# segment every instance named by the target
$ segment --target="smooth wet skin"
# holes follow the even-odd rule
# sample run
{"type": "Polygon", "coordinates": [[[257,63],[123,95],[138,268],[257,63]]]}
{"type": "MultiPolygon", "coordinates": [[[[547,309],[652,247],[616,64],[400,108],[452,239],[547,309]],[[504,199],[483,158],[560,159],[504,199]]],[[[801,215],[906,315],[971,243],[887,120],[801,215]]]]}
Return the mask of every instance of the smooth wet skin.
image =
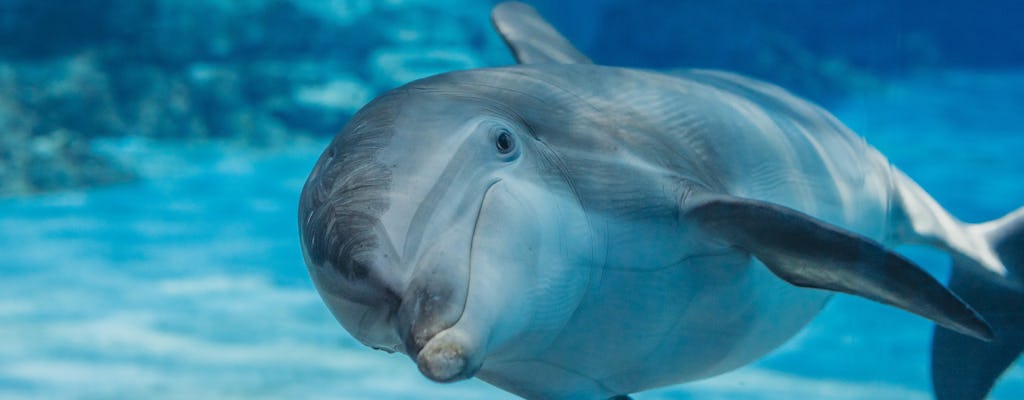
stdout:
{"type": "MultiPolygon", "coordinates": [[[[586,232],[558,229],[550,233],[533,231],[548,224],[538,218],[563,219],[567,216],[547,206],[571,200],[571,190],[558,174],[535,173],[553,168],[536,166],[548,162],[520,121],[500,104],[488,104],[475,98],[461,99],[430,87],[412,87],[392,92],[357,114],[321,160],[308,181],[303,207],[314,210],[306,220],[324,223],[305,225],[303,240],[312,274],[337,316],[358,339],[373,347],[403,351],[417,360],[427,376],[440,381],[469,377],[482,360],[467,349],[485,346],[492,324],[480,324],[480,318],[497,319],[497,310],[487,306],[495,300],[478,300],[467,305],[466,296],[495,296],[500,290],[489,277],[504,273],[500,280],[513,288],[514,277],[506,272],[523,266],[524,260],[567,249],[549,245],[578,241],[592,246],[586,232]],[[390,294],[378,300],[369,295],[361,306],[347,296],[383,289],[390,294]],[[346,263],[368,270],[362,274],[346,273],[346,263]],[[562,190],[540,189],[536,186],[545,182],[563,186],[562,190]],[[480,294],[469,290],[471,281],[483,280],[480,294]],[[331,173],[349,168],[357,170],[352,176],[336,176],[331,173]],[[348,167],[352,159],[370,166],[348,167]],[[459,320],[466,311],[475,316],[472,320],[459,320]],[[330,200],[348,198],[354,206],[330,200]],[[442,333],[458,323],[460,331],[442,333]],[[522,235],[507,235],[518,226],[522,235]],[[382,146],[364,144],[388,143],[382,146]]],[[[546,276],[533,265],[521,270],[523,275],[546,276]]],[[[582,224],[578,221],[565,221],[564,228],[582,224]]],[[[508,293],[509,301],[517,294],[508,293]]]]}
{"type": "MultiPolygon", "coordinates": [[[[383,94],[358,112],[324,152],[305,185],[299,207],[300,234],[309,272],[330,310],[349,332],[368,347],[406,353],[427,377],[442,383],[476,377],[530,399],[601,399],[720,374],[749,363],[791,338],[825,305],[833,292],[849,293],[905,309],[982,343],[1001,339],[974,310],[915,265],[886,247],[903,242],[926,242],[973,261],[973,271],[1000,281],[1007,270],[990,239],[956,222],[881,155],[825,111],[774,86],[723,72],[694,70],[673,75],[593,65],[524,4],[506,3],[495,8],[494,22],[522,65],[446,73],[414,82],[383,94]]],[[[1016,240],[1017,230],[1000,228],[1003,236],[1016,240]]],[[[998,226],[1016,226],[1012,217],[998,226]]]]}

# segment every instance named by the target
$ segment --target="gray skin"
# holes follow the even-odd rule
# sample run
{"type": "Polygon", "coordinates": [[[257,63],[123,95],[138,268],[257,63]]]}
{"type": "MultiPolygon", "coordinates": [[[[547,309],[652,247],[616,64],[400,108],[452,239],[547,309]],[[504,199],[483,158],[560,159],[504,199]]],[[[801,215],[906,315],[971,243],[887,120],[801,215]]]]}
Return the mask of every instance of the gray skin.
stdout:
{"type": "Polygon", "coordinates": [[[796,334],[838,290],[893,305],[931,319],[956,334],[990,341],[994,334],[976,313],[920,269],[884,246],[906,242],[926,242],[973,261],[977,273],[1006,277],[1007,271],[984,238],[948,216],[928,195],[827,112],[772,85],[724,72],[693,70],[672,75],[593,65],[530,9],[515,3],[498,6],[494,21],[522,65],[446,73],[416,81],[383,94],[358,112],[322,154],[303,189],[299,210],[300,239],[311,277],[331,312],[356,339],[376,349],[408,354],[428,378],[443,382],[477,377],[528,399],[600,399],[717,375],[751,362],[796,334]]]}

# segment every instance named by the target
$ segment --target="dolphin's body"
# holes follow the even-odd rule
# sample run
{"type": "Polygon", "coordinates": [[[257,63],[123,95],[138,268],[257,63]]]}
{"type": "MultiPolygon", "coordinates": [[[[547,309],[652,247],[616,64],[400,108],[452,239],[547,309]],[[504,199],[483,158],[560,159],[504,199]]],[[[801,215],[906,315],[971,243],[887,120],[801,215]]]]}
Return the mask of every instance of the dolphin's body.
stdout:
{"type": "Polygon", "coordinates": [[[797,333],[824,306],[834,291],[854,294],[909,310],[938,322],[936,359],[976,361],[975,372],[961,373],[936,362],[937,394],[951,398],[981,398],[1020,351],[1020,321],[999,316],[1007,303],[1022,304],[1017,275],[1024,264],[1024,210],[985,226],[960,224],[868,144],[825,111],[774,86],[724,72],[694,70],[671,75],[593,65],[525,5],[507,2],[495,9],[494,22],[522,65],[447,73],[417,81],[382,95],[356,114],[321,157],[306,183],[300,204],[300,231],[309,272],[328,306],[345,328],[370,347],[409,354],[430,379],[451,381],[475,376],[530,399],[601,399],[720,374],[755,360],[797,333]],[[952,253],[960,261],[954,277],[966,296],[986,305],[980,315],[909,261],[886,248],[901,243],[927,243],[952,253]],[[966,385],[952,375],[971,375],[966,385]]]}

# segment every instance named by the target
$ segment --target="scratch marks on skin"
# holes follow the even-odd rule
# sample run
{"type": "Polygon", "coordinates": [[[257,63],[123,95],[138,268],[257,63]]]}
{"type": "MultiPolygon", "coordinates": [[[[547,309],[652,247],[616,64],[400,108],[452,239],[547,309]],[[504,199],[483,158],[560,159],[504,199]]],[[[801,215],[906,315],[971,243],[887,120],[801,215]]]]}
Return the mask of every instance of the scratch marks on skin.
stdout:
{"type": "Polygon", "coordinates": [[[300,231],[311,266],[328,267],[347,279],[363,279],[370,271],[365,263],[371,260],[354,261],[361,253],[372,250],[378,245],[375,233],[380,215],[390,206],[385,195],[391,184],[391,171],[376,160],[376,155],[391,139],[393,121],[398,112],[397,102],[403,95],[402,91],[381,96],[355,116],[343,132],[337,135],[318,161],[303,189],[300,201],[300,231]]]}
{"type": "Polygon", "coordinates": [[[689,265],[693,261],[707,258],[711,258],[729,256],[739,253],[745,253],[744,251],[734,246],[730,246],[718,251],[706,253],[688,255],[662,265],[648,268],[633,266],[618,267],[616,266],[609,266],[605,267],[606,270],[640,274],[660,272],[689,265]]]}

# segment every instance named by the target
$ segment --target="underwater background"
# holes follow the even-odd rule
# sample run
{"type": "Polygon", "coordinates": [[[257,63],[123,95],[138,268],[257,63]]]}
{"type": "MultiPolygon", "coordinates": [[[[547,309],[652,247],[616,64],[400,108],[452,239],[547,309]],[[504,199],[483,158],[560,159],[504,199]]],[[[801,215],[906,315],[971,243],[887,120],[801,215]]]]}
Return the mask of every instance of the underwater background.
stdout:
{"type": "MultiPolygon", "coordinates": [[[[378,93],[417,78],[449,70],[510,64],[513,60],[489,24],[490,1],[426,0],[0,0],[0,398],[125,399],[261,398],[332,399],[508,399],[512,396],[476,380],[442,386],[425,380],[405,356],[375,352],[358,344],[333,320],[311,285],[299,248],[295,216],[299,191],[321,150],[351,115],[378,93]]],[[[698,0],[686,1],[569,0],[530,2],[597,63],[664,70],[693,67],[730,69],[776,83],[827,107],[961,219],[974,222],[996,218],[1024,204],[1024,35],[1020,30],[1024,3],[1006,0],[942,1],[698,0]]],[[[638,394],[637,399],[929,399],[930,322],[895,309],[840,294],[801,334],[760,361],[716,378],[638,394]]],[[[1024,371],[1019,360],[1002,378],[991,399],[1024,399],[1024,371]]],[[[943,280],[949,273],[947,256],[923,248],[900,249],[943,280]]]]}

